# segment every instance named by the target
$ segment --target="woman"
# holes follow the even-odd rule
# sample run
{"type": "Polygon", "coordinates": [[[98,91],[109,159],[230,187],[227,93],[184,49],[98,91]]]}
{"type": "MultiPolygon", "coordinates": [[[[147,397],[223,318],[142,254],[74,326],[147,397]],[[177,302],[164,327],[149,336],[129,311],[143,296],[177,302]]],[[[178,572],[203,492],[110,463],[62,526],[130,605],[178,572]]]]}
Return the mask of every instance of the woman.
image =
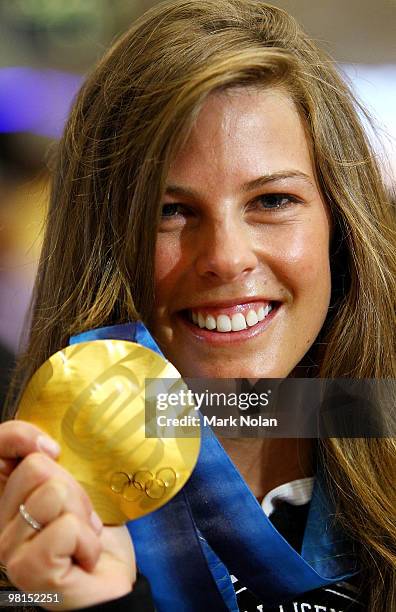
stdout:
{"type": "MultiPolygon", "coordinates": [[[[108,52],[87,81],[77,99],[60,146],[41,264],[36,284],[29,347],[20,363],[18,385],[22,390],[33,372],[76,333],[142,319],[168,359],[186,376],[237,377],[251,378],[299,376],[378,378],[394,378],[394,309],[395,287],[394,218],[374,158],[356,114],[354,98],[332,65],[285,12],[253,0],[177,0],[159,5],[144,15],[108,52]]],[[[143,579],[136,580],[132,550],[126,530],[104,527],[91,515],[92,505],[75,481],[55,463],[57,450],[31,426],[9,422],[0,427],[0,454],[3,459],[0,554],[10,581],[23,590],[58,590],[65,594],[65,609],[76,609],[120,598],[120,606],[144,605],[130,598],[143,579]],[[17,511],[21,502],[44,528],[37,532],[17,511]],[[24,458],[16,468],[15,457],[24,458]]],[[[367,593],[353,609],[390,610],[395,607],[394,439],[390,438],[323,439],[316,448],[307,440],[224,441],[224,446],[258,501],[281,484],[304,480],[304,502],[307,507],[317,453],[336,513],[335,519],[357,546],[360,583],[370,584],[367,593]]],[[[337,589],[320,589],[327,599],[276,600],[270,610],[334,609],[329,591],[337,589]]],[[[154,593],[158,610],[200,609],[192,602],[161,599],[154,593]]],[[[250,593],[248,603],[236,595],[240,609],[263,609],[269,602],[250,593]]],[[[352,605],[354,598],[344,592],[334,605],[352,605]]],[[[237,609],[233,608],[209,603],[208,609],[237,609]]]]}

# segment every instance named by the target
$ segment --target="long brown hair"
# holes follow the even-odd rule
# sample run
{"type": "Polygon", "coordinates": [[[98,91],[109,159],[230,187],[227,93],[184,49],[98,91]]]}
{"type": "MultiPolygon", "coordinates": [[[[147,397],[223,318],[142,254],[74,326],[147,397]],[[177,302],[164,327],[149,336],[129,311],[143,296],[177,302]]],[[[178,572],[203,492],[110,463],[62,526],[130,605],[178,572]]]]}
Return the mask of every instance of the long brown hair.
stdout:
{"type": "MultiPolygon", "coordinates": [[[[45,239],[34,295],[29,343],[26,353],[21,357],[14,387],[22,389],[33,372],[53,353],[66,345],[71,334],[103,325],[141,318],[149,325],[154,295],[153,255],[162,193],[169,164],[192,124],[205,98],[215,90],[238,86],[281,87],[290,93],[302,115],[310,142],[319,185],[331,209],[335,229],[331,252],[333,287],[331,310],[320,337],[319,377],[395,378],[395,283],[396,275],[394,213],[382,183],[376,161],[358,117],[357,103],[326,54],[320,51],[286,12],[256,0],[170,0],[146,12],[108,52],[85,83],[77,99],[59,147],[45,239]]],[[[371,579],[369,610],[381,612],[396,608],[395,568],[395,503],[394,482],[396,447],[394,438],[355,439],[325,439],[320,444],[330,486],[337,503],[337,517],[361,546],[361,564],[371,579]]]]}

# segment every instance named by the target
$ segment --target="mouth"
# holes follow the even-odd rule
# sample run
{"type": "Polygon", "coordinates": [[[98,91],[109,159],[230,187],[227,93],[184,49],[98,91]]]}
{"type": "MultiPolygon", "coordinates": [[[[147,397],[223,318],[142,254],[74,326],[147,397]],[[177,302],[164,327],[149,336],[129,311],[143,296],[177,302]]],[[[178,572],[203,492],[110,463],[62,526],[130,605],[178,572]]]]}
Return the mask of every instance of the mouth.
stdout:
{"type": "Polygon", "coordinates": [[[183,310],[178,313],[184,323],[196,337],[218,343],[227,343],[244,340],[255,336],[262,332],[268,325],[280,309],[282,303],[278,301],[256,301],[227,307],[199,307],[183,310]]]}

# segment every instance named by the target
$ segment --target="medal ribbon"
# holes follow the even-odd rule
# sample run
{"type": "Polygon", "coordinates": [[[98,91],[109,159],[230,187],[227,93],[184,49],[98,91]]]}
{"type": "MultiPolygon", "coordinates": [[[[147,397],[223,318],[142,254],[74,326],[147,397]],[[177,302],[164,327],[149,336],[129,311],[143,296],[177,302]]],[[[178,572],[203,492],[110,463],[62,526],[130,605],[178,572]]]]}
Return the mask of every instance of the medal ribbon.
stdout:
{"type": "MultiPolygon", "coordinates": [[[[139,569],[149,579],[157,609],[161,612],[216,612],[238,610],[229,571],[269,606],[275,605],[309,591],[347,579],[359,571],[353,543],[332,521],[334,510],[329,503],[321,468],[317,471],[302,547],[301,555],[291,547],[272,524],[209,427],[201,425],[202,438],[199,458],[191,477],[181,491],[164,506],[148,515],[127,524],[134,544],[139,569]]],[[[141,322],[106,327],[82,333],[70,339],[70,344],[101,339],[118,339],[136,342],[164,356],[146,328],[141,322]]]]}

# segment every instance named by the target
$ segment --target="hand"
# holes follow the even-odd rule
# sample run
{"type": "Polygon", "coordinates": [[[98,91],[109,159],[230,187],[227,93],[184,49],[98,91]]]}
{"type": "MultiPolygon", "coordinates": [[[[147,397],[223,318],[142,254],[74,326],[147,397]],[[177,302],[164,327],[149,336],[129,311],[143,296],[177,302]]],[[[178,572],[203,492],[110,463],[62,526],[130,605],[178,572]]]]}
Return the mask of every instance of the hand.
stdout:
{"type": "Polygon", "coordinates": [[[103,527],[93,508],[89,497],[70,473],[55,462],[60,448],[38,428],[22,421],[9,421],[0,425],[0,561],[6,566],[9,579],[18,588],[26,592],[57,592],[63,594],[63,604],[42,604],[46,609],[71,610],[118,598],[130,592],[136,579],[136,566],[133,546],[126,527],[103,527]],[[39,532],[31,527],[20,514],[19,507],[22,502],[32,517],[43,526],[39,532]]]}

